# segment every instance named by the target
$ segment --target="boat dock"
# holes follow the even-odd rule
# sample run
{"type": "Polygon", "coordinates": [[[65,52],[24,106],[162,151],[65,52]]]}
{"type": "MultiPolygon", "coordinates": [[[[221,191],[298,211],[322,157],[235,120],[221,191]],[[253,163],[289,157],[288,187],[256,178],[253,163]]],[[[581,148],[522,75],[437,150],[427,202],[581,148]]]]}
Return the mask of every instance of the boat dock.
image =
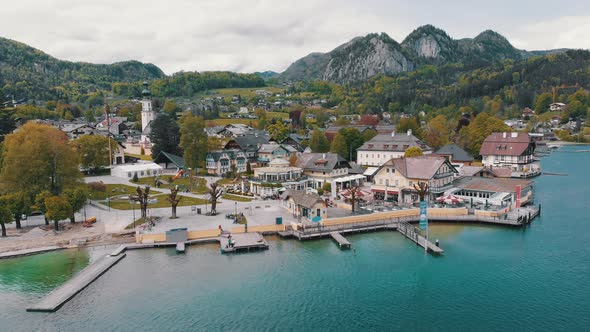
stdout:
{"type": "Polygon", "coordinates": [[[253,233],[238,233],[231,235],[219,237],[219,242],[221,246],[221,253],[229,253],[241,251],[260,250],[268,249],[269,246],[267,242],[261,234],[255,232],[253,233]]]}
{"type": "Polygon", "coordinates": [[[337,242],[341,250],[342,249],[350,249],[351,245],[349,241],[343,236],[338,232],[334,231],[335,232],[330,232],[330,236],[337,242]]]}
{"type": "Polygon", "coordinates": [[[0,253],[0,259],[18,257],[31,255],[49,252],[58,250],[62,249],[66,249],[64,247],[52,246],[47,246],[49,247],[45,247],[30,249],[26,249],[15,251],[10,252],[0,253]]]}
{"type": "Polygon", "coordinates": [[[176,252],[179,253],[184,253],[185,251],[185,243],[183,242],[178,242],[176,245],[176,252]]]}
{"type": "Polygon", "coordinates": [[[28,312],[53,312],[59,309],[64,304],[72,298],[126,256],[126,254],[119,254],[118,256],[112,256],[108,255],[98,260],[81,271],[71,279],[58,288],[51,292],[36,304],[26,309],[28,312]]]}
{"type": "Polygon", "coordinates": [[[430,252],[437,254],[443,254],[444,250],[432,243],[425,238],[420,235],[416,230],[414,226],[406,222],[400,222],[397,229],[399,233],[400,233],[415,243],[423,248],[425,248],[430,252]]]}

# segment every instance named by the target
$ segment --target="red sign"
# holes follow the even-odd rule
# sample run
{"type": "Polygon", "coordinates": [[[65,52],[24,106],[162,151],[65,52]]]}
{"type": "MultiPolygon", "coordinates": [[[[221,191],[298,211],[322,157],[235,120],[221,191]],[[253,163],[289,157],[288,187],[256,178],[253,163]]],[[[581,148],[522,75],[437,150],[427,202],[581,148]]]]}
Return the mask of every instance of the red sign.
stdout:
{"type": "Polygon", "coordinates": [[[516,188],[516,208],[520,208],[521,204],[521,185],[517,185],[516,188]]]}

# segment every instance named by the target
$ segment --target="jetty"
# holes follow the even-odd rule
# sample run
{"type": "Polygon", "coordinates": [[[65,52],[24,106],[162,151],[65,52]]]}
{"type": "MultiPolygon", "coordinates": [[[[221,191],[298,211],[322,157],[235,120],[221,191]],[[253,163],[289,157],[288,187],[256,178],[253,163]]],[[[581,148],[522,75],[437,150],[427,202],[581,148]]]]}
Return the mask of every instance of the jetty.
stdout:
{"type": "Polygon", "coordinates": [[[53,312],[57,310],[68,301],[117,263],[127,255],[125,254],[121,254],[116,256],[112,256],[108,255],[101,258],[81,271],[75,276],[64,284],[47,295],[40,301],[36,304],[26,309],[28,312],[53,312]]]}
{"type": "Polygon", "coordinates": [[[184,253],[185,251],[185,243],[183,242],[178,242],[176,245],[176,252],[179,253],[184,253]]]}
{"type": "Polygon", "coordinates": [[[269,246],[267,242],[264,238],[260,233],[255,232],[253,233],[238,233],[231,235],[219,237],[219,242],[221,246],[221,253],[230,253],[242,251],[261,250],[268,249],[269,246]]]}
{"type": "Polygon", "coordinates": [[[343,236],[338,232],[334,231],[335,232],[330,232],[330,236],[337,242],[341,250],[342,249],[350,249],[351,245],[349,241],[343,236]]]}
{"type": "Polygon", "coordinates": [[[427,239],[419,234],[414,226],[406,222],[400,222],[397,228],[398,232],[405,236],[407,238],[411,240],[418,245],[430,252],[437,254],[443,254],[444,250],[432,243],[427,239]]]}
{"type": "Polygon", "coordinates": [[[49,252],[58,250],[65,249],[64,247],[54,246],[49,246],[47,247],[43,247],[30,249],[26,249],[15,251],[0,253],[0,259],[12,258],[17,257],[32,255],[49,252]]]}

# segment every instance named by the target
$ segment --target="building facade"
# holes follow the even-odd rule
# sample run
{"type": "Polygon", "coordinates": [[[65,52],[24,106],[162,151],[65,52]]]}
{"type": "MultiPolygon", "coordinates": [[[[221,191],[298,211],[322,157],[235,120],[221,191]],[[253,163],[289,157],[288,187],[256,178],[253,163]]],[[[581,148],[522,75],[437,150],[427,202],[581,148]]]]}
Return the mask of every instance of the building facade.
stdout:
{"type": "Polygon", "coordinates": [[[540,174],[540,163],[534,158],[535,144],[527,133],[513,132],[497,132],[489,135],[482,144],[480,151],[483,165],[487,167],[507,167],[512,169],[513,177],[526,177],[540,174]]]}
{"type": "Polygon", "coordinates": [[[232,150],[228,150],[214,151],[208,153],[206,157],[206,167],[208,174],[217,175],[222,176],[231,171],[233,166],[236,172],[241,173],[246,172],[247,168],[247,159],[245,153],[236,149],[232,150]]]}
{"type": "Polygon", "coordinates": [[[250,185],[250,192],[257,196],[266,197],[277,195],[281,191],[285,189],[305,190],[309,187],[310,179],[303,174],[303,169],[296,167],[291,167],[288,161],[283,159],[274,159],[265,167],[254,168],[254,177],[249,179],[250,185]]]}
{"type": "Polygon", "coordinates": [[[432,154],[432,148],[427,145],[412,134],[411,129],[407,133],[401,134],[393,132],[390,134],[378,134],[372,139],[366,142],[360,147],[357,150],[357,163],[364,166],[380,166],[384,163],[393,158],[398,158],[404,156],[406,150],[411,147],[419,147],[423,152],[423,154],[432,154]]]}

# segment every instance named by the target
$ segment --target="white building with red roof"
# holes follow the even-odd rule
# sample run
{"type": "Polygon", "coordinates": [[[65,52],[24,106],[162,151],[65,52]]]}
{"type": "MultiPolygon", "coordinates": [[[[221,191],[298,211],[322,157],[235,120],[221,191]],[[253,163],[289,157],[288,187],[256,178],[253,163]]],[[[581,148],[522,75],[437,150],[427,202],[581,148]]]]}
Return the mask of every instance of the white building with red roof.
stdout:
{"type": "Polygon", "coordinates": [[[528,133],[514,132],[497,132],[489,135],[484,141],[480,149],[480,153],[483,165],[487,167],[508,167],[512,169],[513,177],[528,177],[540,174],[540,167],[539,162],[534,158],[535,144],[531,139],[528,133]]]}

